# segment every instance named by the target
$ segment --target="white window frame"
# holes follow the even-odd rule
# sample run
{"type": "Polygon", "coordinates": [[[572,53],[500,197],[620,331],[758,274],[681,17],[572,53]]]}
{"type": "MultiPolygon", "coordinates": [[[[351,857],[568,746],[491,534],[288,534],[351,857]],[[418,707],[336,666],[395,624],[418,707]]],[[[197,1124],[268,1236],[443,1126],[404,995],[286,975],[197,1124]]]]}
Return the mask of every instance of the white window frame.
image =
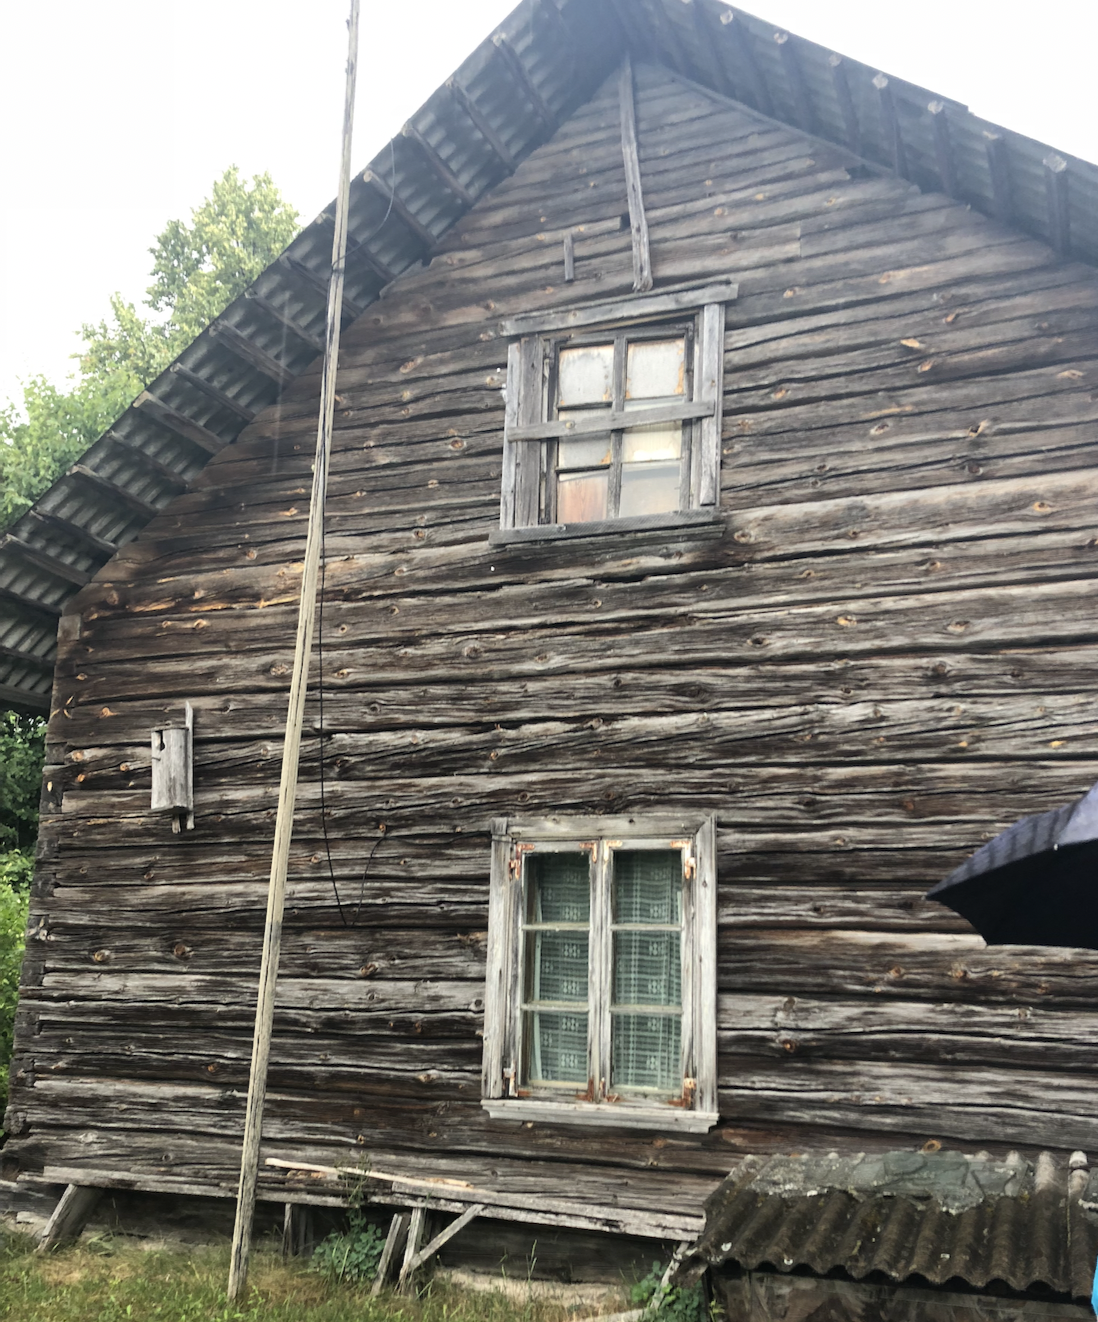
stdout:
{"type": "Polygon", "coordinates": [[[714,284],[619,300],[593,303],[569,310],[518,317],[503,323],[503,333],[509,337],[500,526],[492,541],[503,542],[660,528],[674,528],[695,523],[713,523],[719,514],[725,305],[737,296],[738,286],[727,281],[714,284]],[[629,413],[602,415],[591,425],[601,432],[619,432],[644,423],[674,420],[692,425],[689,506],[678,511],[565,525],[544,522],[547,443],[561,436],[577,434],[575,423],[550,419],[547,395],[548,368],[553,355],[568,334],[617,333],[634,326],[682,323],[694,319],[693,399],[629,413]]]}
{"type": "Polygon", "coordinates": [[[557,817],[537,819],[495,819],[493,825],[484,1033],[483,1106],[494,1119],[706,1132],[718,1121],[716,944],[717,926],[716,837],[714,818],[688,820],[666,814],[635,817],[557,817]],[[590,973],[589,1086],[585,1095],[521,1095],[522,1019],[522,917],[526,862],[533,854],[572,848],[592,854],[596,879],[613,849],[675,849],[683,856],[682,1019],[683,1090],[675,1099],[607,1097],[604,1079],[597,1079],[600,1023],[608,1021],[612,974],[599,954],[607,949],[610,918],[608,887],[602,887],[603,904],[592,906],[590,925],[590,973]]]}

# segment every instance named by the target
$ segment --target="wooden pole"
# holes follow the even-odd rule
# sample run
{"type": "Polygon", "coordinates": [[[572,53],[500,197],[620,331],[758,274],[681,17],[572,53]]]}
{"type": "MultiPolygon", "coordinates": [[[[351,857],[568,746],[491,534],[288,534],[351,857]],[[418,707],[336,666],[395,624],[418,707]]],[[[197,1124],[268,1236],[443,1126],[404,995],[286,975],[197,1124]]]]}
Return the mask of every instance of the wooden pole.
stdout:
{"type": "Polygon", "coordinates": [[[304,562],[293,672],[291,680],[263,946],[241,1161],[241,1169],[228,1288],[229,1299],[238,1300],[246,1286],[256,1193],[263,1114],[272,1032],[286,882],[296,796],[301,733],[314,628],[330,447],[333,424],[347,239],[351,146],[358,43],[359,0],[351,0],[341,163],[333,244],[332,273],[329,287],[325,355],[311,501],[304,562]]]}

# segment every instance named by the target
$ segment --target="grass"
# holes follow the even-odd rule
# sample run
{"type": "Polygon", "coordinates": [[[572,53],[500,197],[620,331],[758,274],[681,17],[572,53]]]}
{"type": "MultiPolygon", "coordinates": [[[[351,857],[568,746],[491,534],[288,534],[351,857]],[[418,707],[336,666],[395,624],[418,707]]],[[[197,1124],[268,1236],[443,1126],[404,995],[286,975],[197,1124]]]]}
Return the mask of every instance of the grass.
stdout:
{"type": "Polygon", "coordinates": [[[577,1314],[561,1303],[535,1300],[517,1303],[500,1294],[467,1292],[448,1285],[429,1285],[417,1299],[390,1293],[371,1299],[368,1288],[333,1283],[299,1263],[284,1264],[277,1253],[263,1249],[253,1255],[247,1298],[233,1305],[225,1295],[229,1255],[227,1246],[186,1250],[145,1249],[125,1240],[106,1238],[88,1241],[46,1257],[35,1257],[30,1238],[5,1234],[0,1241],[0,1318],[18,1322],[261,1322],[389,1322],[564,1322],[577,1314]]]}

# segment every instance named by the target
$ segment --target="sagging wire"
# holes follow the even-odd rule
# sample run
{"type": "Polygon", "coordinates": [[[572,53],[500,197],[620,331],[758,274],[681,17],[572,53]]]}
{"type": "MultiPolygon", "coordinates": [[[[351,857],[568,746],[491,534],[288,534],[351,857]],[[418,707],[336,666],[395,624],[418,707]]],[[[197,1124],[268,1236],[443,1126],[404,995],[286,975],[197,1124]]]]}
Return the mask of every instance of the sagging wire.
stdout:
{"type": "MultiPolygon", "coordinates": [[[[379,834],[370,851],[362,874],[359,897],[353,920],[349,923],[341,902],[334,867],[328,827],[324,741],[325,737],[324,698],[324,617],[326,574],[326,516],[321,529],[320,576],[320,589],[318,607],[318,673],[317,692],[319,708],[318,713],[318,758],[319,764],[321,825],[328,872],[339,916],[344,929],[356,925],[363,905],[367,878],[376,851],[385,835],[385,823],[378,823],[379,834]]],[[[391,215],[395,198],[395,148],[390,139],[390,197],[388,207],[382,220],[365,239],[355,241],[357,246],[368,244],[381,230],[391,215]]]]}

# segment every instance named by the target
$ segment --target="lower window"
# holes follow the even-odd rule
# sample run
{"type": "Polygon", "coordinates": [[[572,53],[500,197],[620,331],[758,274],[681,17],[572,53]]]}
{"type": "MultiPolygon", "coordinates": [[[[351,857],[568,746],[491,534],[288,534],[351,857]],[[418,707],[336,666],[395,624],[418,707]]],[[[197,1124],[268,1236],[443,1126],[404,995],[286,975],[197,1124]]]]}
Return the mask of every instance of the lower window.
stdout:
{"type": "Polygon", "coordinates": [[[716,1121],[715,965],[716,893],[714,825],[660,817],[634,820],[585,818],[495,822],[485,1032],[485,1107],[496,1117],[706,1130],[716,1121]]]}

